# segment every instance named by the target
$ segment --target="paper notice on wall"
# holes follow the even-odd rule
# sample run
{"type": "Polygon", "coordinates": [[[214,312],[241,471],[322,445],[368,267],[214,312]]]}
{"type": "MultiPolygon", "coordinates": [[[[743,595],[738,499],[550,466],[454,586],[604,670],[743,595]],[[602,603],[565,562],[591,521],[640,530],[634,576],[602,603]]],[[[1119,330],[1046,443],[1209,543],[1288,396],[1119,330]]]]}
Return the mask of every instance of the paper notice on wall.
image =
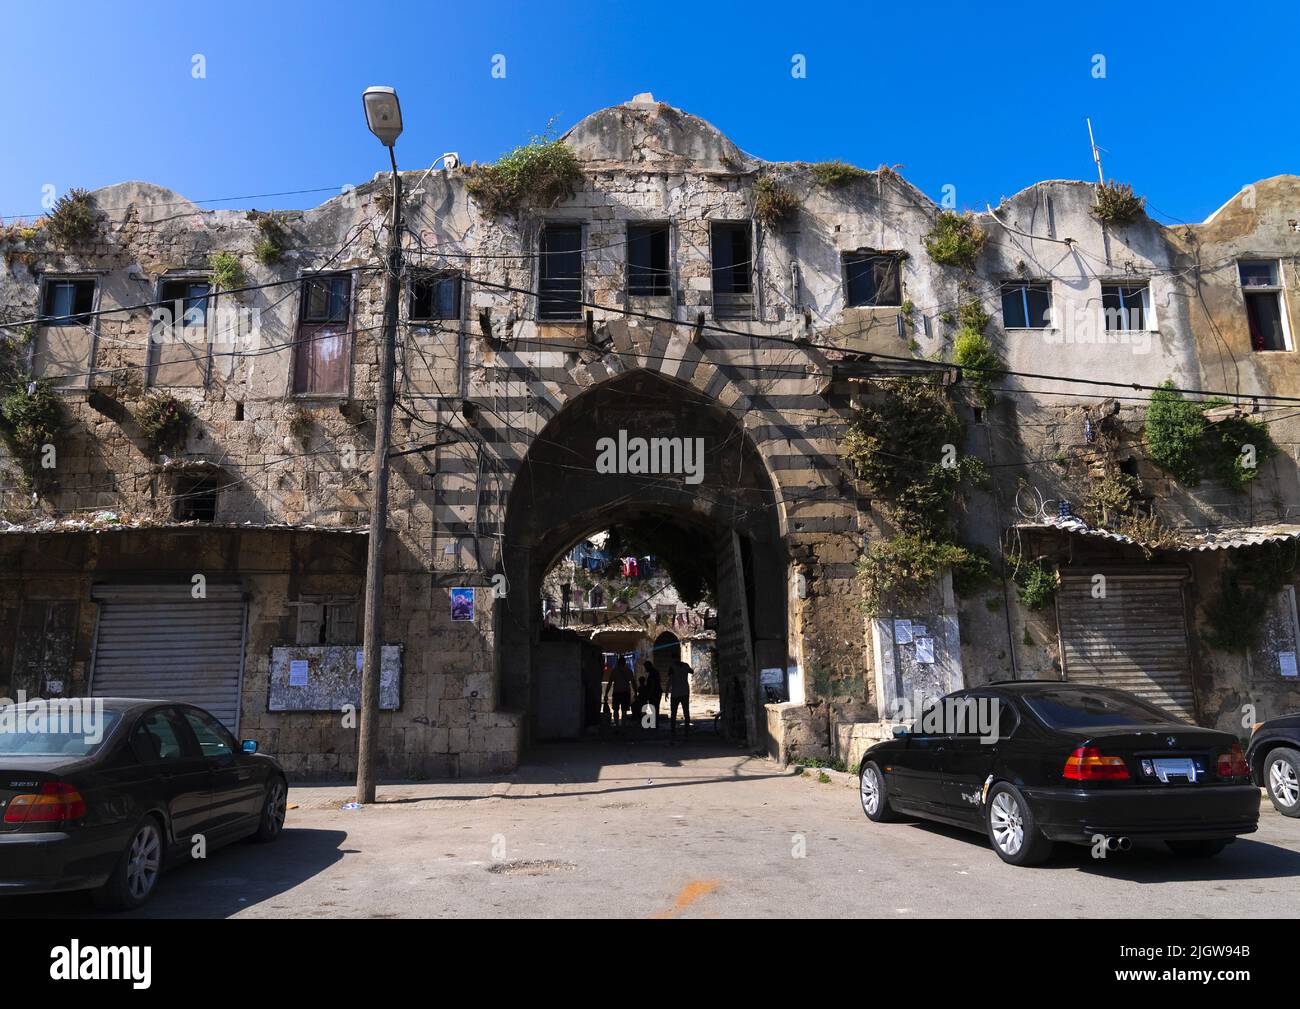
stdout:
{"type": "Polygon", "coordinates": [[[925,637],[919,637],[915,639],[916,651],[916,660],[918,664],[933,664],[934,660],[934,645],[933,638],[925,637]]]}
{"type": "Polygon", "coordinates": [[[1293,651],[1285,651],[1279,653],[1279,663],[1281,675],[1285,677],[1297,677],[1298,673],[1297,666],[1297,654],[1293,651]]]}
{"type": "Polygon", "coordinates": [[[894,624],[894,628],[895,640],[897,644],[907,644],[912,642],[913,638],[913,629],[911,619],[895,619],[894,624]]]}
{"type": "Polygon", "coordinates": [[[309,665],[307,660],[292,660],[290,663],[289,674],[289,686],[304,686],[308,685],[308,673],[309,665]]]}
{"type": "Polygon", "coordinates": [[[364,652],[361,648],[356,651],[356,669],[359,673],[363,670],[364,658],[364,652]]]}

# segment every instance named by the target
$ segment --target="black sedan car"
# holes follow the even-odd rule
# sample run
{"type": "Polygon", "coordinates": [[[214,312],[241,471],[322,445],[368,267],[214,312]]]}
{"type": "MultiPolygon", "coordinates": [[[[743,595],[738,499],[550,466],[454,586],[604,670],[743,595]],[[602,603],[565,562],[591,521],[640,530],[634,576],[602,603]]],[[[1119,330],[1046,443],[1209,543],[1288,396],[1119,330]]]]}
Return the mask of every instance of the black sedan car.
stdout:
{"type": "Polygon", "coordinates": [[[1247,751],[1247,759],[1256,783],[1265,788],[1276,810],[1284,816],[1293,817],[1300,816],[1300,714],[1290,714],[1254,724],[1247,751]]]}
{"type": "Polygon", "coordinates": [[[1215,855],[1230,841],[1257,828],[1260,796],[1238,741],[1228,733],[1190,725],[1122,690],[1052,681],[1019,681],[957,691],[928,706],[911,730],[899,727],[894,738],[868,748],[861,763],[860,792],[864,813],[875,822],[906,814],[986,832],[997,854],[1010,865],[1032,865],[1046,860],[1055,841],[1127,850],[1136,838],[1163,840],[1175,854],[1215,855]]]}
{"type": "Polygon", "coordinates": [[[0,708],[0,895],[90,889],[99,905],[114,909],[136,908],[149,898],[165,865],[185,859],[204,856],[218,846],[249,836],[269,842],[281,834],[287,806],[287,781],[282,769],[271,757],[245,751],[217,719],[198,707],[173,702],[108,698],[32,701],[0,708]]]}

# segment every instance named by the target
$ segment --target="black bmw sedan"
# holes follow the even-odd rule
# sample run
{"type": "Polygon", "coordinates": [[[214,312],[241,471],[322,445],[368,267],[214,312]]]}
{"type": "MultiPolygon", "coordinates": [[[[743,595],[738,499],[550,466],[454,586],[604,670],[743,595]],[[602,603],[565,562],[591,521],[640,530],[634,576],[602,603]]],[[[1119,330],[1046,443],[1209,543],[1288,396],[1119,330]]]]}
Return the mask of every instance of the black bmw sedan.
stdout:
{"type": "Polygon", "coordinates": [[[203,856],[224,844],[249,836],[267,842],[280,836],[287,806],[287,784],[283,770],[271,757],[245,751],[217,719],[201,708],[172,702],[109,698],[71,698],[0,707],[0,895],[89,889],[102,907],[129,910],[148,900],[165,865],[203,856]]]}
{"type": "Polygon", "coordinates": [[[958,691],[928,705],[910,730],[898,727],[894,738],[877,744],[864,753],[860,774],[860,796],[865,815],[880,823],[903,813],[985,832],[1002,860],[1020,866],[1042,863],[1059,841],[1126,851],[1137,838],[1162,840],[1177,854],[1204,856],[1216,854],[1232,839],[1257,830],[1260,796],[1238,741],[1230,733],[1193,726],[1123,690],[1053,681],[1017,681],[958,691]]]}

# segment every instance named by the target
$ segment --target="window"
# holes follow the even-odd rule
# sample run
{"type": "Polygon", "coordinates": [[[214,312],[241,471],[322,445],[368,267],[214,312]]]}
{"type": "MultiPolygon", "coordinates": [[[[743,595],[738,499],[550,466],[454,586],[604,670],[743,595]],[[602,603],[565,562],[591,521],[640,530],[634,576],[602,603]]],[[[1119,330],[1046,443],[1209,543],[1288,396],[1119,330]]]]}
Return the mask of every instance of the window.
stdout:
{"type": "Polygon", "coordinates": [[[718,223],[711,226],[712,281],[714,316],[718,318],[749,318],[753,313],[751,230],[749,223],[718,223]]]}
{"type": "Polygon", "coordinates": [[[46,281],[42,314],[45,325],[90,325],[93,310],[96,283],[94,279],[54,279],[46,281]]]}
{"type": "Polygon", "coordinates": [[[298,331],[294,375],[294,393],[301,395],[346,395],[348,388],[350,357],[350,335],[348,330],[351,304],[351,277],[347,274],[328,274],[305,279],[303,284],[301,316],[298,331]]]}
{"type": "Polygon", "coordinates": [[[1246,309],[1252,349],[1256,351],[1287,351],[1292,349],[1278,261],[1274,260],[1244,260],[1239,262],[1239,273],[1246,309]]]}
{"type": "Polygon", "coordinates": [[[866,253],[851,253],[844,256],[844,278],[847,302],[850,307],[865,306],[901,306],[900,257],[894,254],[866,253]]]}
{"type": "Polygon", "coordinates": [[[580,320],[582,314],[583,276],[582,230],[580,225],[551,225],[543,228],[540,238],[540,248],[538,318],[544,321],[580,320]]]}
{"type": "Polygon", "coordinates": [[[460,277],[457,273],[414,274],[410,285],[409,320],[413,322],[433,320],[459,320],[461,315],[460,306],[460,277]]]}
{"type": "Polygon", "coordinates": [[[1051,328],[1051,300],[1050,285],[1046,283],[1015,282],[1004,284],[1002,290],[1004,328],[1051,328]]]}
{"type": "Polygon", "coordinates": [[[150,336],[148,380],[151,385],[187,387],[202,387],[207,383],[209,354],[207,319],[209,306],[210,284],[206,278],[176,278],[163,281],[159,286],[158,299],[160,303],[154,310],[150,336]]]}
{"type": "Polygon", "coordinates": [[[131,742],[132,749],[139,760],[143,763],[180,760],[184,758],[183,732],[171,711],[164,709],[158,709],[147,714],[133,735],[131,742]]]}
{"type": "Polygon", "coordinates": [[[1102,285],[1102,302],[1106,331],[1136,331],[1150,328],[1150,316],[1149,287],[1144,284],[1139,285],[1102,285]]]}
{"type": "Polygon", "coordinates": [[[42,324],[34,343],[33,370],[35,375],[53,380],[55,384],[67,386],[86,386],[92,364],[94,341],[93,317],[90,313],[95,311],[96,281],[92,278],[50,278],[45,280],[41,298],[42,324]]]}
{"type": "Polygon", "coordinates": [[[184,711],[185,719],[197,739],[201,752],[205,758],[218,758],[232,756],[235,751],[233,739],[224,727],[211,716],[202,711],[186,707],[184,711]]]}
{"type": "Polygon", "coordinates": [[[216,517],[218,488],[218,479],[213,473],[194,476],[183,476],[177,478],[174,505],[175,518],[179,521],[192,521],[213,522],[216,517]]]}
{"type": "Polygon", "coordinates": [[[669,241],[670,226],[666,223],[649,225],[628,225],[627,255],[628,269],[627,291],[630,296],[666,296],[670,294],[669,241]]]}
{"type": "Polygon", "coordinates": [[[303,595],[297,603],[298,615],[296,642],[300,645],[339,644],[357,644],[360,640],[357,631],[357,605],[355,597],[347,595],[303,595]]]}

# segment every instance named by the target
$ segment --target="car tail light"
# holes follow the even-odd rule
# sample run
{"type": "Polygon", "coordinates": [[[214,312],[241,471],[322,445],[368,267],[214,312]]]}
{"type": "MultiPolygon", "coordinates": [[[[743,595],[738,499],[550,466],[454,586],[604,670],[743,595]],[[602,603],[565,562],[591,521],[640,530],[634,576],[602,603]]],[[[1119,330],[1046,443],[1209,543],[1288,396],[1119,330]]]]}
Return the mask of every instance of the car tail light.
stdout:
{"type": "Polygon", "coordinates": [[[1220,754],[1217,759],[1217,773],[1220,778],[1237,777],[1247,777],[1251,772],[1239,743],[1234,742],[1229,750],[1220,754]]]}
{"type": "Polygon", "coordinates": [[[1085,781],[1127,780],[1130,776],[1123,757],[1104,755],[1095,747],[1079,747],[1070,754],[1065,763],[1063,774],[1066,779],[1085,781]]]}
{"type": "Polygon", "coordinates": [[[18,824],[38,822],[57,822],[80,819],[85,816],[87,807],[82,795],[74,786],[63,782],[47,782],[41,785],[39,793],[15,795],[10,801],[5,811],[4,822],[8,824],[18,824]]]}

